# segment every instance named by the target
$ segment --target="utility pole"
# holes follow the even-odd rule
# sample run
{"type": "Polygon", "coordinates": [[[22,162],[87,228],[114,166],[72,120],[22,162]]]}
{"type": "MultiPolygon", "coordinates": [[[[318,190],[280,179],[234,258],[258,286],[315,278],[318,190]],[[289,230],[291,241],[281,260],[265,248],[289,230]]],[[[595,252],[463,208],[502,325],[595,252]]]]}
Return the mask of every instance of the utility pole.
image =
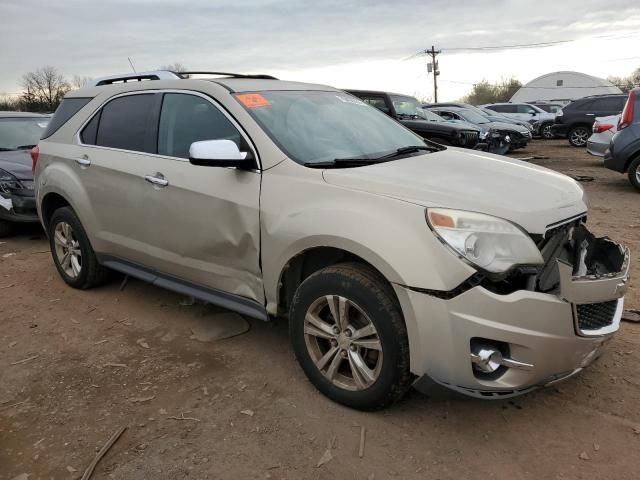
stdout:
{"type": "Polygon", "coordinates": [[[436,50],[433,45],[430,50],[425,50],[424,53],[430,55],[432,61],[428,65],[428,72],[433,73],[434,93],[434,103],[438,103],[437,84],[437,77],[440,73],[438,63],[435,57],[442,52],[440,50],[436,50]]]}

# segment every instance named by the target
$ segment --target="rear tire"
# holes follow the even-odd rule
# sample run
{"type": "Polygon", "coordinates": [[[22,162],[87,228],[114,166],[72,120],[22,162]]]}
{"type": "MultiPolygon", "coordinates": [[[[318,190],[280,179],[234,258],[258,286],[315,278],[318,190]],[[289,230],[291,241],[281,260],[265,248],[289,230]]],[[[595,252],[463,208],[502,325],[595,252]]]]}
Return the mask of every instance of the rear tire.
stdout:
{"type": "Polygon", "coordinates": [[[309,277],[299,286],[292,301],[289,318],[289,328],[292,345],[297,359],[307,377],[317,389],[332,400],[349,407],[362,410],[372,410],[384,408],[402,397],[411,385],[412,378],[409,368],[409,348],[406,328],[401,311],[391,287],[381,275],[371,268],[357,263],[344,263],[322,269],[309,277]]]}
{"type": "Polygon", "coordinates": [[[10,235],[14,232],[14,225],[10,222],[0,220],[0,238],[2,238],[6,237],[10,235]]]}
{"type": "Polygon", "coordinates": [[[540,136],[544,139],[553,139],[555,136],[552,130],[552,125],[554,124],[550,122],[542,125],[541,124],[540,131],[540,136]]]}
{"type": "Polygon", "coordinates": [[[84,229],[80,221],[71,207],[64,207],[54,211],[48,226],[48,232],[50,247],[55,265],[60,275],[69,286],[79,289],[88,289],[103,283],[107,275],[107,270],[98,263],[97,258],[84,229]]]}
{"type": "Polygon", "coordinates": [[[640,191],[640,156],[634,160],[630,163],[628,170],[628,177],[630,182],[636,189],[640,191]]]}
{"type": "Polygon", "coordinates": [[[568,139],[570,144],[575,147],[581,148],[586,147],[588,139],[591,134],[591,130],[587,126],[579,125],[569,130],[568,135],[568,139]]]}

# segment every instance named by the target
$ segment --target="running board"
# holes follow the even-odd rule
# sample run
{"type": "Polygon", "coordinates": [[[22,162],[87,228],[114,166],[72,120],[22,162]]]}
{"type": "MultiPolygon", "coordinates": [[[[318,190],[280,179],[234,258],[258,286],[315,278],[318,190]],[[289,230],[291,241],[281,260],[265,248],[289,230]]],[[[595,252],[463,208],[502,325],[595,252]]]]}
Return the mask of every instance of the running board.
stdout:
{"type": "Polygon", "coordinates": [[[158,272],[110,255],[95,253],[99,263],[104,266],[127,275],[168,290],[198,299],[217,306],[263,321],[268,321],[268,315],[265,307],[253,300],[182,280],[176,277],[158,272]]]}

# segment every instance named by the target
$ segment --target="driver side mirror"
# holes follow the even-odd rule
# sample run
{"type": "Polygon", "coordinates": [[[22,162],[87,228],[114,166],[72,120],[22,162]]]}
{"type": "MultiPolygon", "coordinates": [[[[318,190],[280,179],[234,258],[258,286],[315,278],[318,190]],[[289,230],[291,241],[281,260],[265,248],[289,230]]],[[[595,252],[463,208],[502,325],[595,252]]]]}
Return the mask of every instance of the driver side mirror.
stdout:
{"type": "Polygon", "coordinates": [[[222,139],[218,140],[207,140],[195,142],[190,145],[189,152],[189,159],[190,163],[200,166],[221,167],[234,167],[242,169],[252,169],[255,165],[254,158],[251,152],[241,152],[236,143],[230,140],[222,139]]]}

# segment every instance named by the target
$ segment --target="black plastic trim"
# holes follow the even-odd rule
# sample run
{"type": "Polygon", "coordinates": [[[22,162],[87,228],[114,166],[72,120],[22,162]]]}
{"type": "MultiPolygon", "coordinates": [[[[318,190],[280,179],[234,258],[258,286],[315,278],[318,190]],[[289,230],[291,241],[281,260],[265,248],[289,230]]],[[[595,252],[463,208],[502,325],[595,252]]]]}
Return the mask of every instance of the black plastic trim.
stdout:
{"type": "Polygon", "coordinates": [[[268,321],[268,314],[265,307],[254,300],[186,281],[174,276],[160,272],[108,254],[96,253],[97,258],[99,263],[104,266],[160,287],[216,305],[259,320],[268,321]]]}

